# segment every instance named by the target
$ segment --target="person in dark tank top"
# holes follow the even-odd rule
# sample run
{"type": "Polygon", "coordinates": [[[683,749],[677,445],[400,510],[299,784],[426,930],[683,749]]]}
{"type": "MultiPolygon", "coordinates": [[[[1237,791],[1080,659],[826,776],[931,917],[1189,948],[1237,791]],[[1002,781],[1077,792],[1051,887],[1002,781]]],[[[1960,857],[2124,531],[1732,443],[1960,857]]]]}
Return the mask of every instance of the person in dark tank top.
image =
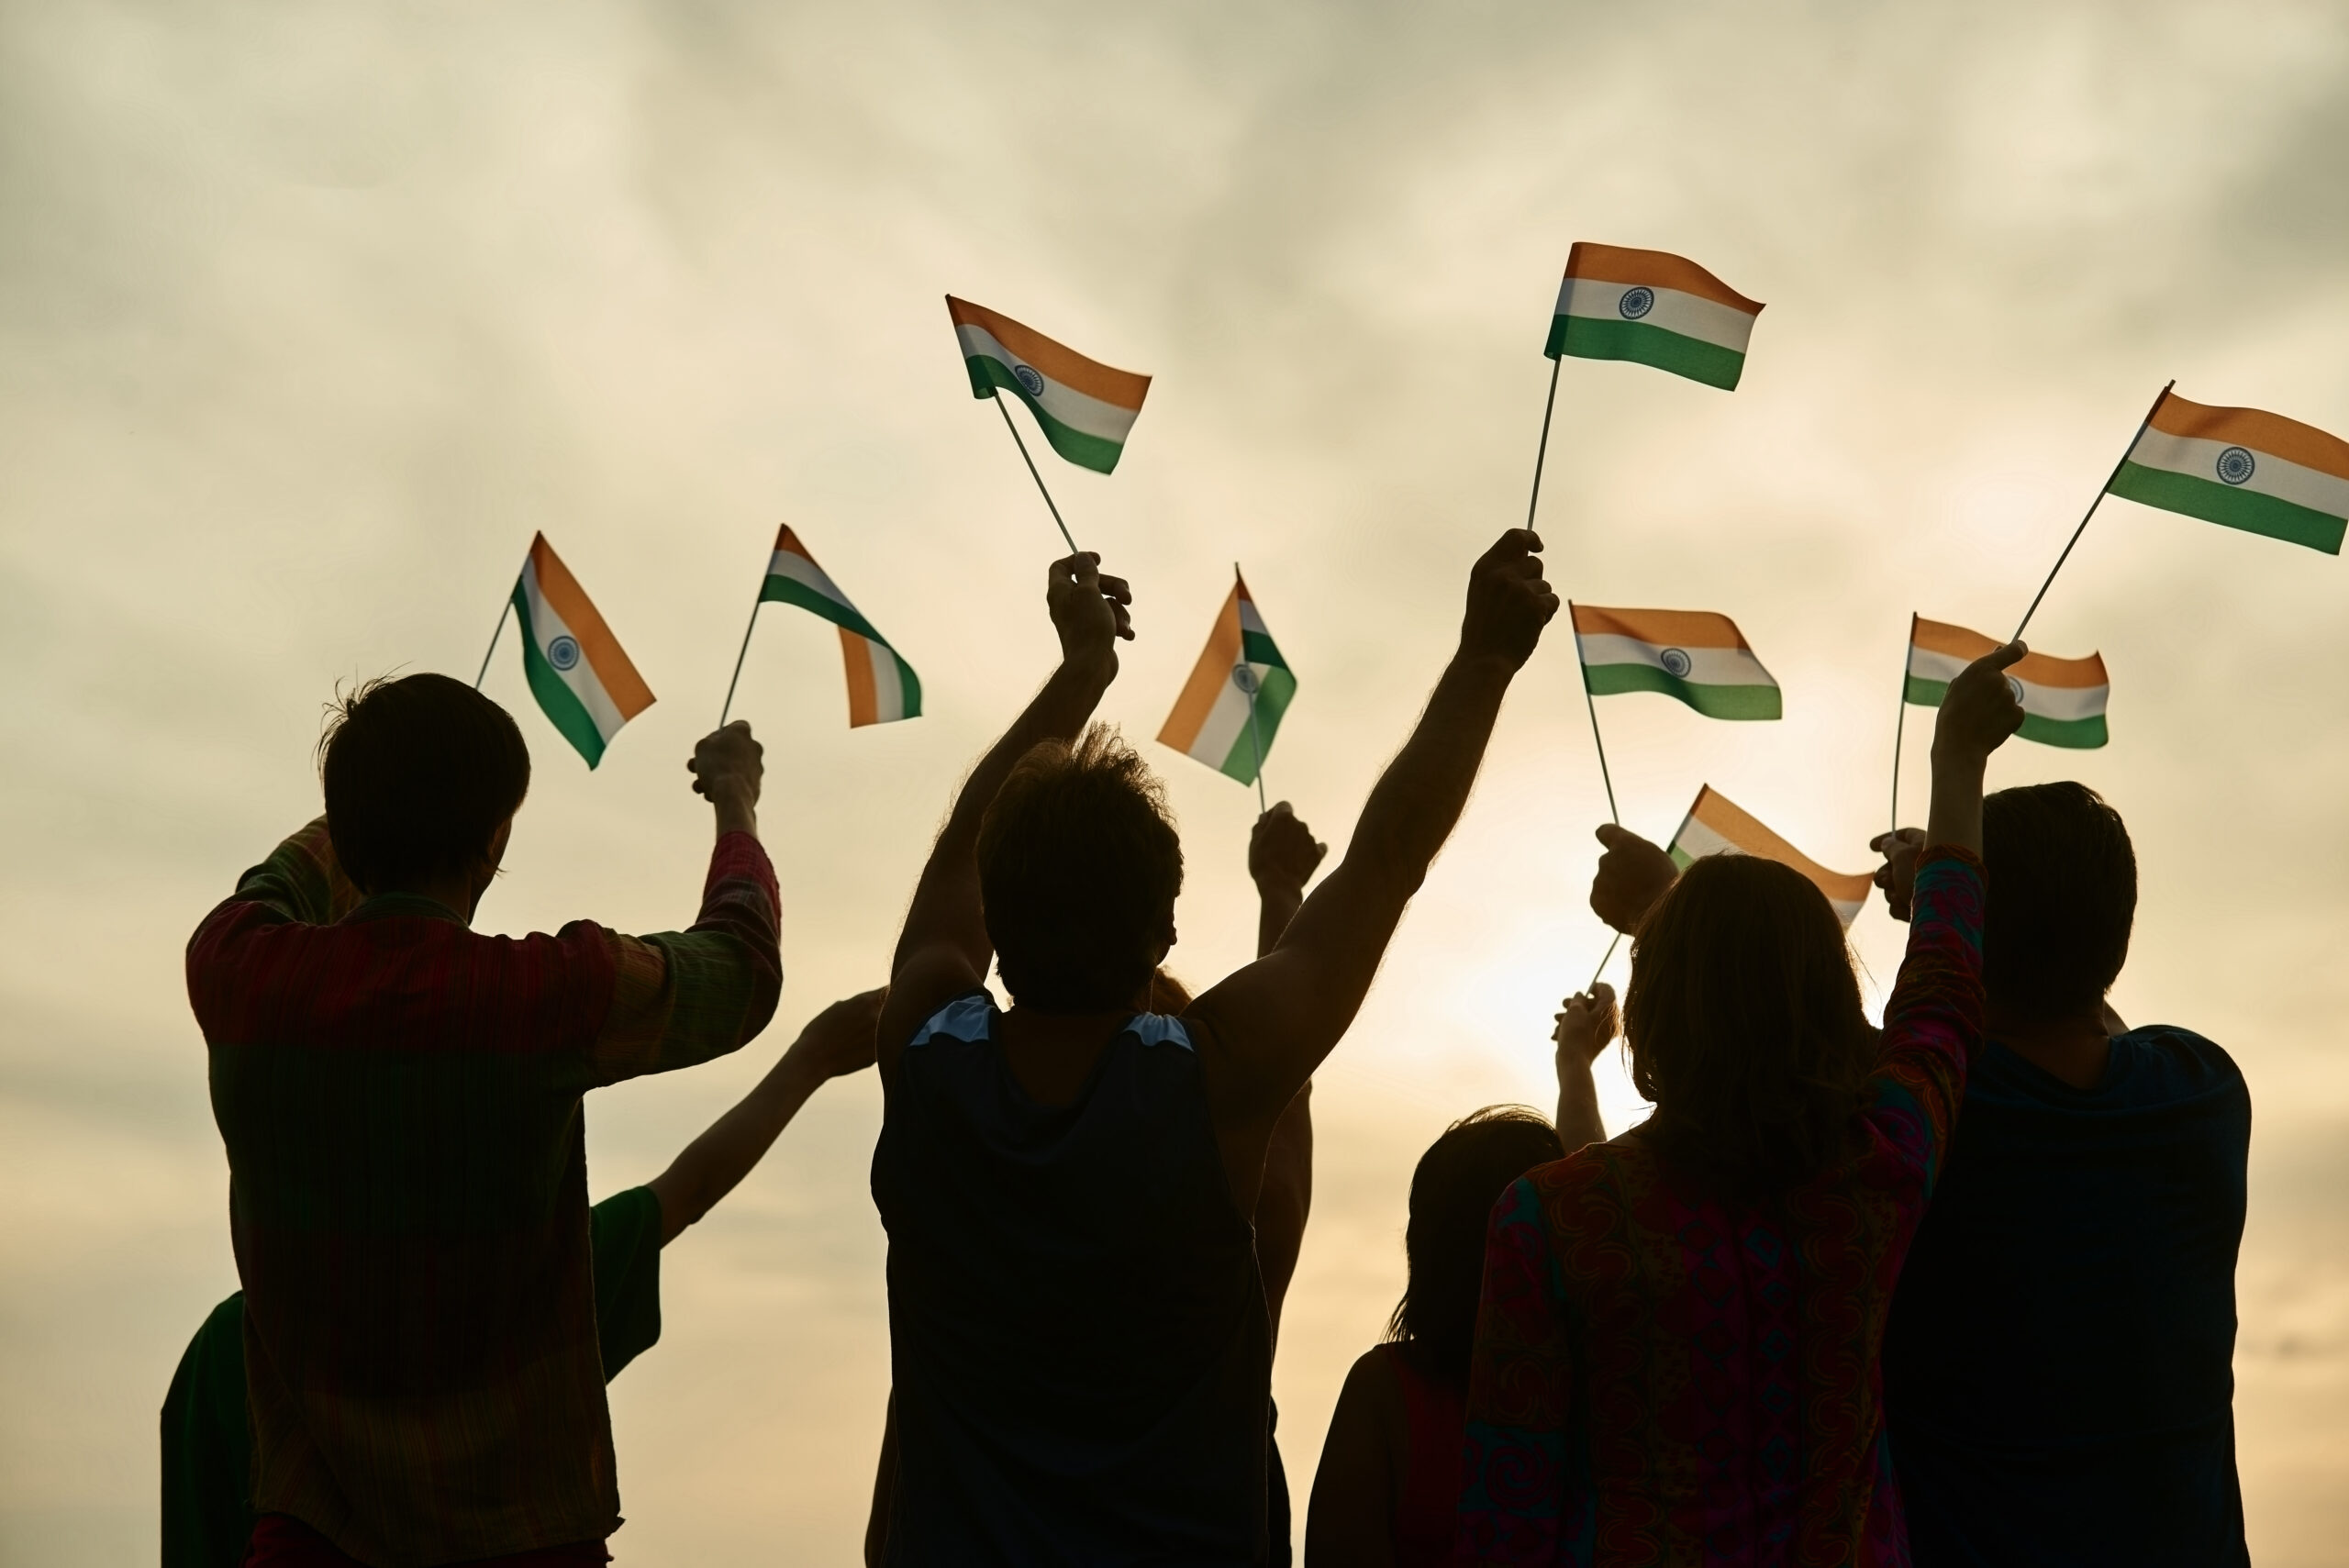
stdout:
{"type": "Polygon", "coordinates": [[[1373,791],[1343,861],[1300,907],[1275,948],[1172,1016],[1130,1006],[1174,943],[1182,851],[1157,781],[1115,734],[1088,722],[1116,673],[1131,594],[1086,553],[1053,564],[1047,600],[1063,649],[1059,669],[968,778],[918,883],[898,947],[879,1038],[885,1108],[872,1185],[886,1229],[896,1452],[884,1558],[890,1563],[1264,1563],[1271,1336],[1251,1222],[1276,1124],[1353,1020],[1406,906],[1464,808],[1504,694],[1556,610],[1531,532],[1512,529],[1475,564],[1460,643],[1412,736],[1373,791]],[[1000,1010],[982,985],[992,960],[1013,1005],[1000,1010]]]}

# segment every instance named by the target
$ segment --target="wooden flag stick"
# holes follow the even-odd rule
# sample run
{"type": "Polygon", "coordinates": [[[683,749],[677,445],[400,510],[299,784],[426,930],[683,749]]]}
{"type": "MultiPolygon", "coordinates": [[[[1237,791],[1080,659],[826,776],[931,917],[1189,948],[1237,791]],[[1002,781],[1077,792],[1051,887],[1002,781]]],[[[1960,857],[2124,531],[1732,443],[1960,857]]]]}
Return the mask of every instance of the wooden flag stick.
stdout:
{"type": "Polygon", "coordinates": [[[1890,832],[1898,832],[1900,825],[1898,817],[1899,776],[1906,708],[1908,702],[1906,695],[1909,657],[1913,650],[1918,614],[1912,611],[1911,631],[1908,648],[1904,649],[1903,670],[1898,707],[1897,711],[1894,763],[1892,773],[1890,832]]]}
{"type": "Polygon", "coordinates": [[[2094,515],[2104,495],[2110,492],[2110,485],[2126,463],[2138,440],[2175,384],[2174,379],[2165,384],[2103,486],[2099,490],[2027,609],[2010,641],[2020,639],[2054,581],[2094,515]]]}
{"type": "Polygon", "coordinates": [[[1072,554],[1079,553],[1078,549],[1030,454],[997,391],[992,398],[1025,462],[1072,554]]]}
{"type": "Polygon", "coordinates": [[[724,728],[730,714],[731,700],[735,694],[759,611],[763,600],[763,591],[761,597],[754,601],[751,616],[740,649],[722,709],[719,728],[724,728]]]}
{"type": "Polygon", "coordinates": [[[1268,809],[1264,777],[1264,751],[1258,717],[1257,705],[1260,683],[1252,666],[1242,657],[1242,662],[1235,665],[1232,673],[1233,684],[1247,696],[1250,726],[1254,754],[1254,779],[1260,801],[1260,817],[1268,809]]]}
{"type": "Polygon", "coordinates": [[[1533,528],[1540,488],[1562,361],[1562,357],[1553,361],[1553,374],[1549,386],[1534,471],[1526,527],[1530,530],[1533,528]]]}
{"type": "MultiPolygon", "coordinates": [[[[474,684],[474,689],[478,691],[484,681],[489,665],[507,618],[512,613],[513,590],[510,590],[501,608],[501,614],[474,684]]],[[[518,588],[522,573],[518,572],[516,584],[518,588]]],[[[529,556],[526,553],[524,570],[527,571],[529,556]]]]}
{"type": "MultiPolygon", "coordinates": [[[[1620,817],[1611,786],[1611,780],[1604,752],[1603,740],[1596,713],[1595,699],[1588,685],[1587,666],[1582,662],[1577,637],[1577,666],[1586,697],[1586,702],[1610,813],[1610,820],[1620,827],[1620,817]]],[[[1568,600],[1570,630],[1572,626],[1573,602],[1568,600]]]]}
{"type": "Polygon", "coordinates": [[[1594,974],[1586,991],[1594,991],[1599,982],[1621,939],[1622,934],[1619,929],[1614,935],[1594,974]]]}

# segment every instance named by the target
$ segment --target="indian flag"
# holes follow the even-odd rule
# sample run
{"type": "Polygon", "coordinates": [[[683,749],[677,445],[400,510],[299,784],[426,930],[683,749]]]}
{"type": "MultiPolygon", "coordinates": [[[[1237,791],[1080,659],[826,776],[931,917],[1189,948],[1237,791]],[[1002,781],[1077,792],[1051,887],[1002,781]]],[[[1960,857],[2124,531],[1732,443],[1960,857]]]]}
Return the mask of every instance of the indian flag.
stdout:
{"type": "Polygon", "coordinates": [[[794,531],[786,525],[779,531],[760,597],[762,602],[781,602],[800,607],[837,625],[843,654],[852,728],[919,717],[921,690],[918,676],[811,557],[794,531]]]}
{"type": "Polygon", "coordinates": [[[1821,890],[1847,930],[1865,903],[1873,881],[1868,873],[1847,875],[1828,871],[1708,785],[1703,787],[1670,845],[1668,852],[1682,871],[1705,856],[1722,853],[1742,853],[1774,861],[1798,871],[1821,890]]]}
{"type": "Polygon", "coordinates": [[[1544,353],[1554,360],[1562,355],[1639,361],[1723,389],[1733,389],[1739,382],[1753,322],[1764,306],[1743,297],[1697,264],[1671,253],[1577,242],[1572,247],[1544,353]]]}
{"type": "MultiPolygon", "coordinates": [[[[2019,732],[2023,738],[2054,746],[2076,749],[2098,749],[2109,743],[2105,715],[2109,695],[2109,679],[2099,655],[2066,660],[2034,651],[2007,671],[2009,682],[2026,715],[2019,732]]],[[[1904,696],[1909,703],[1935,707],[1942,706],[1950,682],[1967,665],[2002,645],[1994,639],[1962,627],[1913,617],[1904,696]]]]}
{"type": "Polygon", "coordinates": [[[1001,389],[1013,391],[1028,405],[1052,448],[1069,462],[1105,473],[1112,473],[1148,390],[1152,378],[1104,365],[987,308],[948,295],[947,304],[965,361],[974,397],[988,398],[1001,389]]]}
{"type": "Polygon", "coordinates": [[[1708,612],[1605,608],[1575,604],[1570,609],[1586,687],[1593,695],[1651,691],[1672,696],[1709,717],[1735,720],[1774,720],[1781,717],[1781,690],[1728,617],[1708,612]]]}
{"type": "Polygon", "coordinates": [[[536,535],[511,600],[521,625],[525,672],[530,689],[547,717],[594,769],[612,739],[628,721],[653,704],[653,695],[584,591],[540,533],[536,535]]]}
{"type": "Polygon", "coordinates": [[[2339,554],[2349,522],[2349,442],[2297,421],[2258,410],[2202,406],[2165,392],[2107,492],[2164,509],[2339,554]]]}
{"type": "Polygon", "coordinates": [[[1235,585],[1218,617],[1204,651],[1158,739],[1244,784],[1255,782],[1263,752],[1267,751],[1297,685],[1235,567],[1235,585]]]}

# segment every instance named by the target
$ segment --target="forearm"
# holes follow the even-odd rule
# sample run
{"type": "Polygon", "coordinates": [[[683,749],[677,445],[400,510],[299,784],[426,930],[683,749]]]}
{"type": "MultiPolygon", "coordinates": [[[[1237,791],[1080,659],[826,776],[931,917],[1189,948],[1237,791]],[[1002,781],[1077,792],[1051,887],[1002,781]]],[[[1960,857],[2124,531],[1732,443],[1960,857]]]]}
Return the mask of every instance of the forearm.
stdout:
{"type": "Polygon", "coordinates": [[[752,1091],[687,1146],[651,1184],[662,1202],[664,1243],[701,1218],[748,1175],[824,1080],[787,1052],[752,1091]]]}
{"type": "Polygon", "coordinates": [[[1555,1126],[1563,1151],[1569,1154],[1588,1145],[1607,1140],[1598,1107],[1593,1072],[1588,1062],[1560,1068],[1555,1126]]]}
{"type": "Polygon", "coordinates": [[[1313,1131],[1311,1118],[1311,1084],[1307,1083],[1275,1125],[1268,1145],[1264,1178],[1257,1203],[1258,1250],[1268,1313],[1276,1338],[1283,1304],[1301,1251],[1302,1236],[1309,1217],[1312,1191],[1313,1131]]]}
{"type": "Polygon", "coordinates": [[[1928,849],[1938,846],[1961,848],[1979,856],[1983,842],[1983,797],[1987,757],[1979,755],[1937,756],[1933,758],[1932,795],[1926,838],[1928,849]]]}
{"type": "Polygon", "coordinates": [[[984,972],[990,951],[980,915],[974,852],[979,828],[986,810],[1019,761],[1040,742],[1074,740],[1090,720],[1117,670],[1114,654],[1092,660],[1063,662],[1027,707],[975,766],[964,783],[918,882],[892,973],[914,948],[949,934],[970,952],[975,967],[984,972]]]}
{"type": "Polygon", "coordinates": [[[1502,658],[1461,653],[1448,665],[1409,740],[1385,772],[1369,797],[1347,853],[1351,864],[1368,851],[1381,871],[1404,882],[1407,892],[1414,891],[1464,811],[1515,667],[1502,658]]]}
{"type": "Polygon", "coordinates": [[[1256,954],[1260,958],[1273,951],[1303,903],[1303,889],[1260,890],[1260,916],[1256,954]]]}

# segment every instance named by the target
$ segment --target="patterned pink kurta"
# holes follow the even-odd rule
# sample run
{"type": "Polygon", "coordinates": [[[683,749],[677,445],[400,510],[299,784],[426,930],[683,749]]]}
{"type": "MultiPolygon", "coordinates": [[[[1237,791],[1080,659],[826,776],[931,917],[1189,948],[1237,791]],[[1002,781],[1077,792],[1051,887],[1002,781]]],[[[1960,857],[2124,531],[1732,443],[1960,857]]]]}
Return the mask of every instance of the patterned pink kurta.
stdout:
{"type": "Polygon", "coordinates": [[[1909,1560],[1883,1429],[1877,1355],[1897,1276],[1936,1174],[1983,1024],[1979,934],[1984,889],[1978,861],[1940,850],[1920,869],[1909,948],[1886,1016],[1880,1065],[1870,1082],[1848,1158],[1800,1187],[1759,1202],[1727,1205],[1675,1178],[1639,1140],[1594,1145],[1519,1180],[1494,1210],[1473,1367],[1455,1562],[1685,1568],[1717,1565],[1904,1564],[1909,1560]]]}

